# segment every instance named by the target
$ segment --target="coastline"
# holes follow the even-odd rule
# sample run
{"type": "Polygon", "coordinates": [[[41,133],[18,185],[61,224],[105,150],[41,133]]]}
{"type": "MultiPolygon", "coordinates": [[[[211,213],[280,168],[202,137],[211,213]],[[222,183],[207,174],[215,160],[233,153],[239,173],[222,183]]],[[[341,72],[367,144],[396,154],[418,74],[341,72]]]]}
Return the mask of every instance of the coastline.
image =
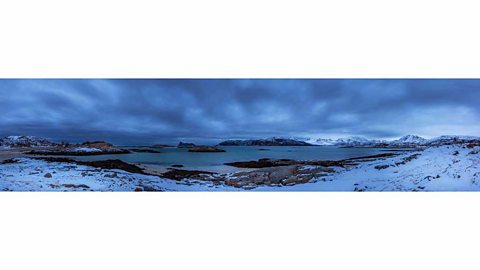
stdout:
{"type": "MultiPolygon", "coordinates": [[[[480,165],[480,146],[460,144],[431,147],[424,150],[360,157],[336,161],[300,161],[278,160],[286,163],[276,166],[256,168],[235,168],[235,172],[219,173],[204,171],[194,171],[174,168],[164,171],[153,165],[140,165],[141,171],[127,172],[116,167],[102,167],[102,162],[92,167],[89,162],[56,162],[59,158],[41,159],[25,156],[24,151],[1,150],[4,162],[7,157],[14,159],[6,164],[0,164],[0,187],[6,191],[48,191],[52,190],[73,191],[242,191],[246,190],[257,191],[445,191],[480,191],[480,173],[476,170],[480,165]]],[[[129,165],[135,165],[117,161],[129,165]]]]}

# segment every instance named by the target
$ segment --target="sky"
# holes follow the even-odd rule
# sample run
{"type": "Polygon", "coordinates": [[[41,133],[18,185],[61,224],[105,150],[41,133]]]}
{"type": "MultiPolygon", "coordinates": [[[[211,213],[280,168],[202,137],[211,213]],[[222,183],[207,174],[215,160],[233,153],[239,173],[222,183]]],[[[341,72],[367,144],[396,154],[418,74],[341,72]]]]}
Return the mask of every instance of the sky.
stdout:
{"type": "Polygon", "coordinates": [[[0,79],[0,136],[15,135],[28,135],[44,137],[59,141],[79,142],[87,140],[105,140],[118,144],[134,144],[175,143],[182,141],[201,143],[216,143],[225,139],[248,139],[272,137],[333,138],[352,136],[361,136],[378,139],[393,139],[408,134],[414,134],[429,138],[442,135],[480,135],[480,80],[426,79],[223,79],[0,79]]]}

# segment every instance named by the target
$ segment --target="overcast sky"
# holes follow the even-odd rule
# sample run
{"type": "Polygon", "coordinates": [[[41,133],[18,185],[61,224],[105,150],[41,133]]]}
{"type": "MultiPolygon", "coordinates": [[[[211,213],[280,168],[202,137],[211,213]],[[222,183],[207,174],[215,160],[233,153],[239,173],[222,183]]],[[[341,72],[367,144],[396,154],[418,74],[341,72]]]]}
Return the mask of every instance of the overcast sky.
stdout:
{"type": "Polygon", "coordinates": [[[417,134],[427,138],[447,134],[480,135],[480,80],[307,80],[299,79],[277,80],[249,80],[245,79],[223,80],[108,80],[88,79],[66,80],[0,79],[0,136],[13,135],[30,135],[41,136],[57,140],[78,141],[98,139],[111,141],[118,144],[161,143],[175,143],[180,140],[206,143],[231,138],[259,138],[275,136],[322,137],[331,138],[356,135],[374,138],[395,138],[407,134],[417,134]]]}

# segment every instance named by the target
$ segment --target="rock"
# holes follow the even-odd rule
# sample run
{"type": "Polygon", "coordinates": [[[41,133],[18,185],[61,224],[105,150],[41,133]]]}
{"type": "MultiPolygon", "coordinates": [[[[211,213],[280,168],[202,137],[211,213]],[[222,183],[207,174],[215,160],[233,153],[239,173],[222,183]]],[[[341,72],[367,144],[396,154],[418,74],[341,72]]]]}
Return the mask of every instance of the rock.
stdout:
{"type": "Polygon", "coordinates": [[[145,190],[143,191],[152,192],[161,191],[159,190],[158,190],[150,186],[143,186],[141,187],[145,190]]]}
{"type": "Polygon", "coordinates": [[[207,175],[214,175],[214,173],[212,172],[203,171],[195,170],[188,170],[173,169],[161,174],[161,176],[170,179],[176,180],[180,180],[188,178],[202,178],[202,176],[207,175]]]}
{"type": "Polygon", "coordinates": [[[46,178],[52,178],[52,174],[51,173],[47,173],[43,176],[46,178]]]}
{"type": "Polygon", "coordinates": [[[191,148],[187,151],[192,152],[226,152],[225,150],[217,148],[218,147],[210,146],[196,146],[191,148]]]}
{"type": "Polygon", "coordinates": [[[181,168],[185,166],[180,164],[179,164],[175,164],[170,167],[172,167],[177,168],[181,168]]]}
{"type": "Polygon", "coordinates": [[[180,148],[191,148],[196,146],[196,145],[192,143],[188,143],[180,142],[179,143],[177,147],[180,148]]]}
{"type": "Polygon", "coordinates": [[[83,146],[85,146],[93,148],[100,148],[100,149],[104,148],[108,148],[113,147],[113,144],[103,141],[91,141],[93,142],[88,141],[81,144],[83,146]]]}
{"type": "Polygon", "coordinates": [[[389,165],[378,165],[374,167],[374,168],[378,170],[382,170],[387,168],[391,166],[389,165]]]}
{"type": "Polygon", "coordinates": [[[67,188],[82,188],[89,189],[90,187],[84,184],[74,185],[76,184],[63,184],[62,186],[66,187],[67,188]]]}
{"type": "Polygon", "coordinates": [[[135,165],[127,163],[117,159],[115,160],[88,161],[79,161],[67,158],[44,157],[40,157],[39,160],[43,160],[48,162],[52,162],[73,163],[79,165],[89,166],[99,168],[111,170],[112,169],[117,169],[129,172],[147,175],[141,168],[135,165]]]}
{"type": "Polygon", "coordinates": [[[104,177],[113,178],[117,178],[118,176],[116,172],[115,172],[111,174],[105,174],[104,177]]]}
{"type": "Polygon", "coordinates": [[[140,192],[144,191],[142,187],[136,187],[134,191],[136,192],[140,192]]]}
{"type": "Polygon", "coordinates": [[[13,164],[18,163],[18,160],[14,159],[7,159],[2,161],[1,160],[0,164],[13,164]]]}

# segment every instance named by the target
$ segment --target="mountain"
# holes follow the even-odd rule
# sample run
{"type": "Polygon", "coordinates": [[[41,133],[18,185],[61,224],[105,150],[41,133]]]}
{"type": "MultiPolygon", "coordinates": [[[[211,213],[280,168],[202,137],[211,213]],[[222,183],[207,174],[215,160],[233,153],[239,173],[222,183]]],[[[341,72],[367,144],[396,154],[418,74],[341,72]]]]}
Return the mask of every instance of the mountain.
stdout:
{"type": "Polygon", "coordinates": [[[179,145],[178,143],[177,148],[192,148],[196,146],[194,143],[179,142],[179,145]]]}
{"type": "Polygon", "coordinates": [[[48,139],[38,137],[30,136],[6,136],[8,137],[0,138],[0,146],[9,147],[45,147],[56,146],[57,144],[48,140],[48,139]]]}
{"type": "Polygon", "coordinates": [[[293,139],[285,138],[280,138],[274,137],[272,138],[265,139],[247,140],[229,140],[219,143],[220,146],[308,146],[312,145],[312,144],[302,141],[293,139]]]}
{"type": "Polygon", "coordinates": [[[319,139],[309,139],[306,141],[313,145],[322,146],[329,146],[352,147],[371,147],[385,145],[386,141],[368,139],[364,137],[354,136],[350,136],[352,137],[340,138],[335,140],[333,139],[317,138],[319,139]]]}
{"type": "Polygon", "coordinates": [[[322,146],[332,146],[336,144],[336,140],[330,139],[326,139],[321,138],[317,139],[311,140],[311,144],[322,146]]]}
{"type": "Polygon", "coordinates": [[[432,146],[437,146],[451,144],[458,144],[465,143],[480,142],[480,137],[470,136],[447,135],[442,136],[438,137],[428,140],[425,145],[432,146]]]}
{"type": "Polygon", "coordinates": [[[380,144],[384,143],[384,141],[367,139],[367,138],[355,136],[351,136],[353,137],[341,138],[336,140],[335,143],[336,146],[349,147],[374,146],[376,146],[380,144]]]}
{"type": "Polygon", "coordinates": [[[426,139],[416,135],[407,135],[395,140],[388,143],[391,146],[401,146],[405,147],[414,146],[421,146],[426,144],[427,142],[427,140],[426,139]]]}

